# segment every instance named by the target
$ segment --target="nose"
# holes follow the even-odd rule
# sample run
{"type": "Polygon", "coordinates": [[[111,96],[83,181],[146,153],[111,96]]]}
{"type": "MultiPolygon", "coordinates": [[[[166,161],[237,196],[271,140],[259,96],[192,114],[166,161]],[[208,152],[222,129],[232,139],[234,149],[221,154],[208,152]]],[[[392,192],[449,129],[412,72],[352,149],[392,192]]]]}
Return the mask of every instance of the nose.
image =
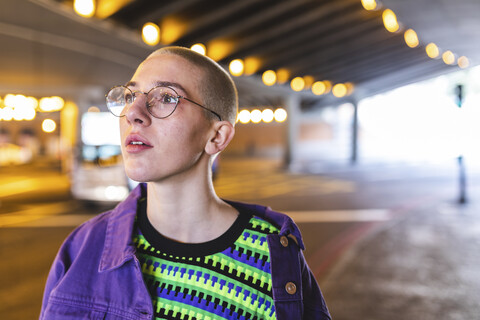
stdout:
{"type": "Polygon", "coordinates": [[[134,99],[129,105],[125,106],[126,110],[125,111],[125,117],[127,121],[131,124],[136,123],[145,126],[149,126],[152,120],[150,115],[146,107],[146,95],[141,92],[134,92],[134,99]]]}

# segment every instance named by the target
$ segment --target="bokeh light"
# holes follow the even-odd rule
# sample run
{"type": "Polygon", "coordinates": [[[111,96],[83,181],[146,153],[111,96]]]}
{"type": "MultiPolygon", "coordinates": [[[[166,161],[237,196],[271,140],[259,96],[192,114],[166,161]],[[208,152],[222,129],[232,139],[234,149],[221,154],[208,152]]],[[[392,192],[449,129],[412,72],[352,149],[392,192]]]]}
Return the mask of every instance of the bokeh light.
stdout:
{"type": "Polygon", "coordinates": [[[301,77],[295,77],[291,82],[291,86],[292,90],[296,91],[298,92],[303,90],[305,86],[305,80],[301,77]]]}
{"type": "Polygon", "coordinates": [[[230,62],[229,67],[230,73],[234,76],[240,76],[243,74],[244,68],[244,64],[242,60],[240,59],[235,59],[230,62]]]}
{"type": "Polygon", "coordinates": [[[276,82],[277,77],[275,71],[271,70],[266,70],[262,75],[262,80],[265,85],[270,86],[274,85],[276,82]]]}
{"type": "Polygon", "coordinates": [[[160,40],[160,28],[155,24],[150,22],[146,22],[148,23],[145,23],[142,29],[142,38],[145,43],[151,46],[154,46],[158,44],[160,40]]]}
{"type": "Polygon", "coordinates": [[[198,43],[191,46],[191,50],[192,50],[203,55],[206,55],[206,47],[202,43],[198,43]]]}
{"type": "Polygon", "coordinates": [[[89,18],[94,16],[95,10],[95,1],[93,0],[74,0],[73,6],[74,10],[78,15],[89,18]]]}
{"type": "Polygon", "coordinates": [[[399,29],[399,25],[395,14],[392,10],[388,9],[387,9],[383,11],[382,16],[385,28],[390,32],[395,32],[399,29]]]}
{"type": "Polygon", "coordinates": [[[274,115],[275,121],[280,122],[284,122],[287,118],[287,113],[285,109],[281,108],[277,108],[274,113],[274,115]]]}
{"type": "Polygon", "coordinates": [[[268,108],[262,111],[262,121],[266,123],[269,123],[273,121],[274,117],[274,111],[268,108]]]}
{"type": "Polygon", "coordinates": [[[262,121],[262,112],[260,110],[256,109],[255,109],[250,112],[251,120],[254,123],[258,123],[262,121]]]}
{"type": "Polygon", "coordinates": [[[54,120],[50,119],[45,119],[42,123],[42,130],[47,133],[51,133],[51,132],[55,131],[56,127],[56,124],[54,120]]]}
{"type": "Polygon", "coordinates": [[[406,43],[410,48],[414,48],[418,46],[419,44],[419,40],[416,32],[412,29],[407,29],[404,34],[404,38],[406,43]]]}

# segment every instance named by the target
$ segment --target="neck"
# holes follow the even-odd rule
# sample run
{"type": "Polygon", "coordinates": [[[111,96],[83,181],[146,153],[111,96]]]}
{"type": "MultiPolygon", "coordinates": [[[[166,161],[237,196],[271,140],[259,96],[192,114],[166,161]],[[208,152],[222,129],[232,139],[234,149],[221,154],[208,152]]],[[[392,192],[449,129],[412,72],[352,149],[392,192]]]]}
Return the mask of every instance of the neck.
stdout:
{"type": "Polygon", "coordinates": [[[156,230],[166,237],[180,242],[193,243],[199,243],[213,240],[225,232],[233,223],[238,215],[237,211],[218,197],[214,190],[210,170],[204,170],[199,174],[194,174],[189,177],[178,178],[173,181],[147,182],[147,216],[156,230]]]}

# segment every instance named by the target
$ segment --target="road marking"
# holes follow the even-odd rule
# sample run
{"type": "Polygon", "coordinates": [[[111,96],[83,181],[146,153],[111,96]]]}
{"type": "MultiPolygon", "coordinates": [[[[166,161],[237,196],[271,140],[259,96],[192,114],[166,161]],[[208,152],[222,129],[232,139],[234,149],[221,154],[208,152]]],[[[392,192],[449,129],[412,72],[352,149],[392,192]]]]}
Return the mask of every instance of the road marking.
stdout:
{"type": "Polygon", "coordinates": [[[391,219],[392,215],[390,211],[386,209],[365,209],[361,210],[342,210],[320,211],[300,211],[286,212],[296,223],[321,222],[351,222],[374,221],[386,221],[391,219]]]}

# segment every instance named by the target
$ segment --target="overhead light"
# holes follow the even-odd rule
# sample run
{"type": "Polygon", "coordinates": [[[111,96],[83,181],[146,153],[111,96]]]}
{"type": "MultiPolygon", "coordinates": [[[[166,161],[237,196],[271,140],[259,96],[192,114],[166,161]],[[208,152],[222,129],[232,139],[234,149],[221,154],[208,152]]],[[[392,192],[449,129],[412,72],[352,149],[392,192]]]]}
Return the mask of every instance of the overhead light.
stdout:
{"type": "Polygon", "coordinates": [[[191,46],[191,50],[192,50],[203,55],[206,55],[206,47],[202,43],[198,43],[191,46]]]}
{"type": "Polygon", "coordinates": [[[142,29],[142,38],[145,43],[151,46],[154,46],[158,44],[160,40],[160,28],[155,24],[150,22],[146,22],[148,23],[145,23],[142,29]]]}
{"type": "Polygon", "coordinates": [[[443,60],[445,64],[450,65],[454,64],[456,59],[455,60],[455,56],[452,51],[448,50],[442,54],[442,60],[443,60]]]}
{"type": "Polygon", "coordinates": [[[260,68],[262,64],[261,59],[257,57],[253,56],[249,56],[244,59],[244,74],[247,75],[251,75],[257,73],[260,68]]]}
{"type": "Polygon", "coordinates": [[[335,97],[339,98],[343,97],[347,95],[347,87],[345,84],[341,83],[334,85],[332,89],[332,92],[335,97]]]}
{"type": "Polygon", "coordinates": [[[93,0],[74,0],[73,6],[74,10],[78,15],[89,18],[94,16],[95,10],[95,1],[93,0]]]}
{"type": "Polygon", "coordinates": [[[235,76],[240,76],[243,74],[244,68],[244,64],[242,60],[240,59],[235,59],[230,62],[229,67],[230,73],[235,76]]]}
{"type": "Polygon", "coordinates": [[[295,77],[291,82],[291,86],[292,90],[297,91],[297,92],[303,90],[305,86],[305,80],[301,77],[295,77]]]}
{"type": "Polygon", "coordinates": [[[255,109],[250,112],[251,117],[251,121],[254,123],[258,123],[262,121],[262,112],[260,110],[256,109],[255,109]]]}
{"type": "Polygon", "coordinates": [[[41,111],[45,112],[49,112],[58,111],[60,110],[64,107],[65,103],[63,98],[56,96],[52,96],[54,97],[44,97],[40,99],[39,103],[39,107],[41,111]]]}
{"type": "Polygon", "coordinates": [[[42,130],[47,133],[51,133],[51,132],[55,131],[56,127],[56,124],[54,120],[50,119],[45,119],[42,123],[42,130]]]}
{"type": "Polygon", "coordinates": [[[414,48],[418,46],[419,44],[419,40],[416,32],[412,29],[407,29],[404,34],[404,38],[406,43],[410,48],[414,48]]]}
{"type": "Polygon", "coordinates": [[[279,68],[276,73],[277,77],[277,82],[281,84],[288,82],[290,76],[290,72],[287,69],[283,68],[279,68]]]}
{"type": "Polygon", "coordinates": [[[322,95],[326,93],[326,88],[327,90],[326,84],[322,81],[316,81],[312,86],[312,92],[316,95],[322,95]]]}
{"type": "Polygon", "coordinates": [[[468,67],[469,65],[469,61],[467,57],[463,56],[462,56],[458,58],[457,63],[459,67],[463,69],[468,67]]]}
{"type": "Polygon", "coordinates": [[[399,25],[395,14],[392,10],[388,9],[387,9],[383,11],[382,16],[385,28],[390,32],[395,32],[399,29],[399,25]]]}
{"type": "Polygon", "coordinates": [[[270,86],[274,85],[276,82],[277,77],[275,71],[271,70],[266,70],[262,75],[262,80],[265,85],[270,86]]]}
{"type": "Polygon", "coordinates": [[[248,110],[244,109],[245,110],[241,110],[238,115],[238,121],[239,121],[243,124],[250,122],[251,118],[250,112],[248,110]]]}
{"type": "Polygon", "coordinates": [[[377,4],[375,0],[361,0],[362,6],[367,10],[374,10],[377,6],[377,4]]]}
{"type": "Polygon", "coordinates": [[[439,55],[439,49],[436,44],[432,43],[429,43],[426,47],[426,49],[425,49],[428,56],[433,59],[438,57],[439,55]]]}
{"type": "Polygon", "coordinates": [[[315,79],[311,76],[308,75],[303,77],[305,83],[305,87],[306,89],[310,89],[312,86],[315,80],[313,80],[315,79]]]}
{"type": "Polygon", "coordinates": [[[268,123],[272,122],[274,118],[274,114],[273,110],[267,108],[262,111],[262,121],[266,123],[268,123]]]}
{"type": "Polygon", "coordinates": [[[287,118],[287,113],[285,109],[281,108],[277,108],[274,113],[274,117],[276,122],[284,122],[287,118]]]}

